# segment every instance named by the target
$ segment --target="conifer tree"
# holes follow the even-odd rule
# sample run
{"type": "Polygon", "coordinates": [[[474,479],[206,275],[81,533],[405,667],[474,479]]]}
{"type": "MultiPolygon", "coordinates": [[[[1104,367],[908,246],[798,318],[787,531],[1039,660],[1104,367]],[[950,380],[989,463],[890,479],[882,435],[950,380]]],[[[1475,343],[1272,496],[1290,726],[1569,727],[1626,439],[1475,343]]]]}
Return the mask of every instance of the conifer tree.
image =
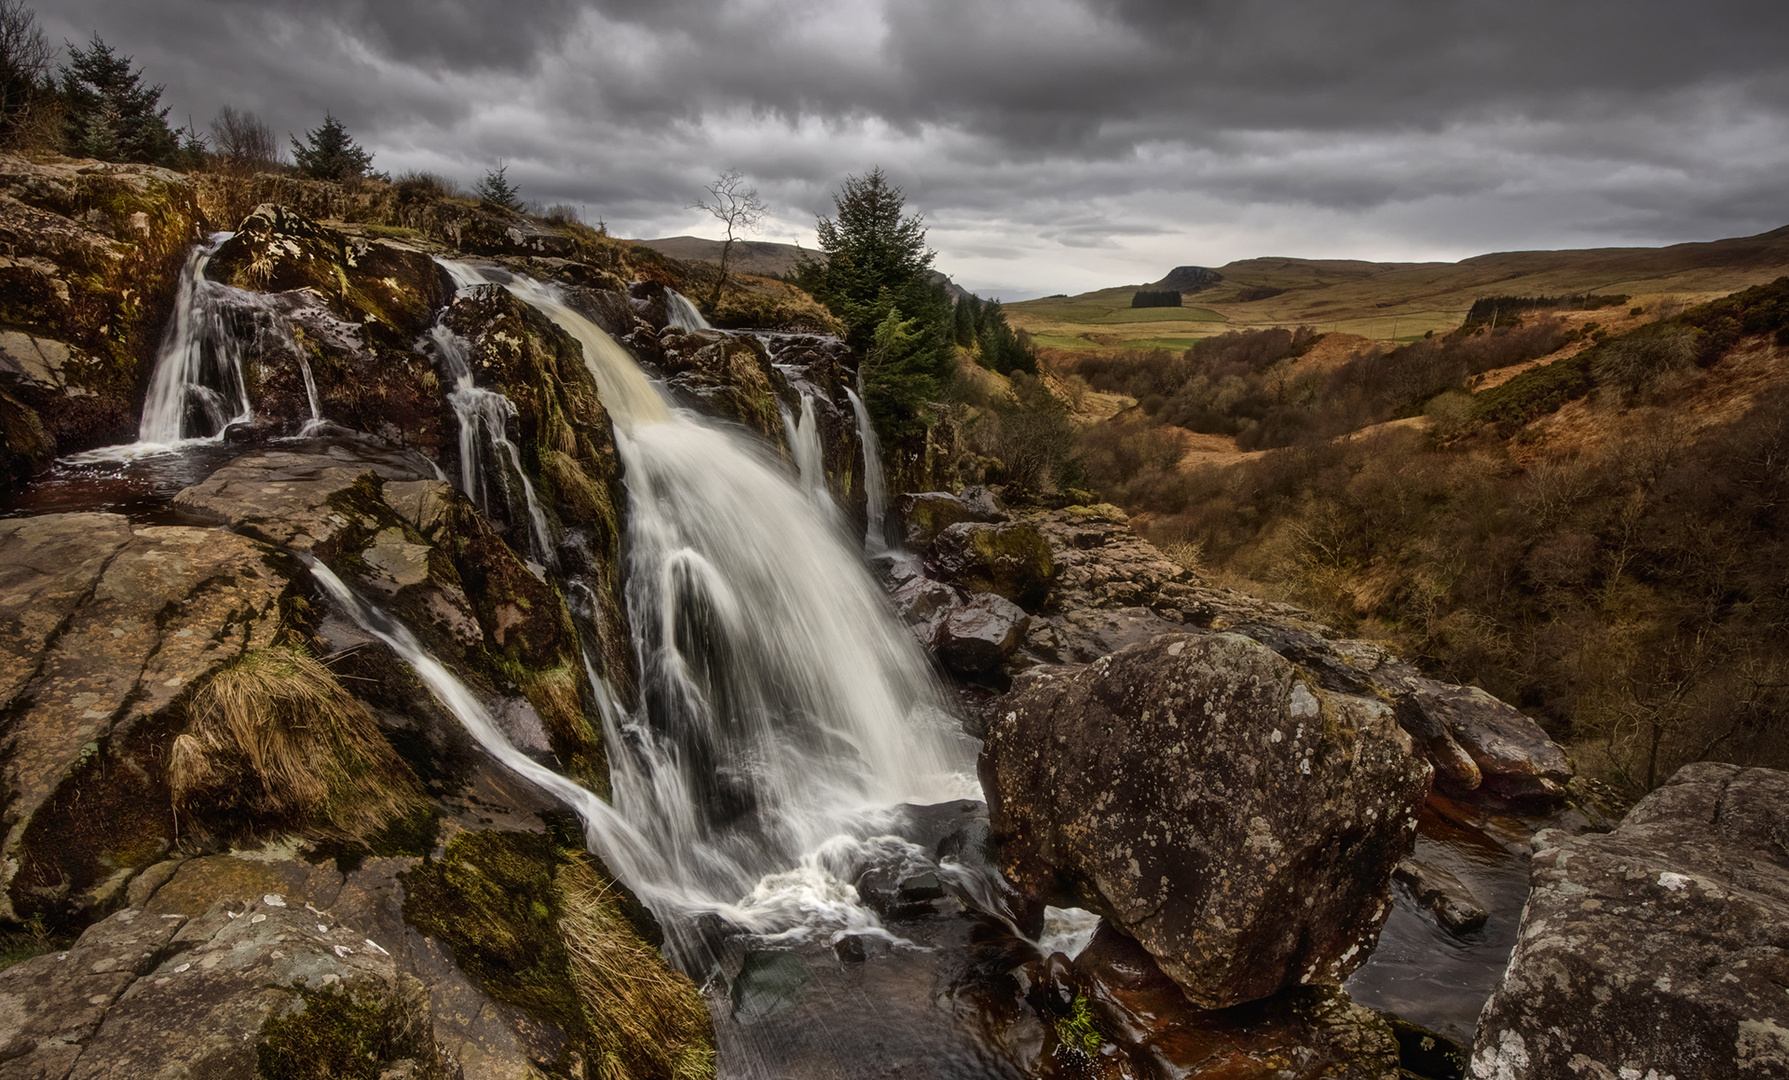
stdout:
{"type": "Polygon", "coordinates": [[[881,430],[895,438],[917,434],[928,423],[927,404],[939,399],[954,369],[954,317],[944,285],[931,279],[932,252],[926,248],[922,217],[905,214],[904,193],[877,168],[861,178],[850,175],[834,197],[836,217],[820,217],[815,228],[826,260],[805,262],[796,270],[797,281],[845,323],[847,344],[868,361],[863,368],[866,401],[881,430]]]}
{"type": "Polygon", "coordinates": [[[96,34],[85,49],[70,45],[70,64],[60,69],[66,120],[66,143],[71,154],[104,160],[151,164],[175,164],[180,151],[176,134],[166,125],[167,107],[159,107],[163,85],[148,86],[143,83],[141,69],[131,70],[131,57],[120,55],[96,34]]]}
{"type": "Polygon", "coordinates": [[[319,128],[306,133],[306,143],[301,144],[295,136],[291,140],[295,165],[306,175],[315,179],[340,181],[359,179],[367,175],[372,164],[372,155],[353,140],[340,120],[327,111],[325,120],[319,128]]]}
{"type": "Polygon", "coordinates": [[[508,182],[506,178],[507,165],[499,164],[495,169],[488,171],[475,189],[474,195],[484,201],[514,211],[520,211],[523,205],[517,186],[508,182]]]}

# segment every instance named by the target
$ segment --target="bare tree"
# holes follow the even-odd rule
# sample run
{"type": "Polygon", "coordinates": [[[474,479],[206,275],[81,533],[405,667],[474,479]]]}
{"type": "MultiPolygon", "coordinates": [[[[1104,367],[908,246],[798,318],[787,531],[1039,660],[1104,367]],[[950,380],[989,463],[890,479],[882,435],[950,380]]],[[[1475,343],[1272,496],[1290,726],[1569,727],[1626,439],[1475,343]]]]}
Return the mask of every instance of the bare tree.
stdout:
{"type": "Polygon", "coordinates": [[[748,233],[755,232],[769,210],[768,205],[761,201],[755,188],[747,186],[742,173],[737,169],[725,171],[704,189],[709,197],[689,204],[688,208],[707,211],[723,224],[726,234],[721,254],[720,273],[710,303],[716,303],[727,280],[731,246],[748,233]]]}
{"type": "Polygon", "coordinates": [[[272,129],[252,113],[224,106],[213,121],[211,127],[215,151],[227,168],[234,172],[247,173],[269,168],[278,164],[278,146],[272,129]]]}
{"type": "Polygon", "coordinates": [[[36,22],[34,11],[21,0],[0,0],[0,145],[16,144],[23,133],[32,126],[29,122],[33,108],[46,96],[49,88],[53,52],[46,36],[36,22]]]}

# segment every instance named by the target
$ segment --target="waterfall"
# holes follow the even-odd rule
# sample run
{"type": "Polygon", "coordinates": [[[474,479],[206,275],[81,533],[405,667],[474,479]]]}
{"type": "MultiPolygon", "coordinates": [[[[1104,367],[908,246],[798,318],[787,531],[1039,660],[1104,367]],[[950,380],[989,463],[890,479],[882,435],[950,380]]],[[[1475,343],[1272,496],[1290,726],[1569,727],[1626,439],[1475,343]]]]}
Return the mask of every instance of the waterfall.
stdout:
{"type": "Polygon", "coordinates": [[[801,408],[799,420],[784,407],[782,414],[787,439],[796,463],[802,486],[814,503],[830,521],[838,521],[838,510],[829,491],[812,395],[804,393],[801,398],[801,408]]]}
{"type": "Polygon", "coordinates": [[[714,329],[689,299],[673,289],[665,288],[668,325],[690,331],[714,329]]]}
{"type": "Polygon", "coordinates": [[[879,445],[869,413],[858,393],[846,387],[846,393],[853,407],[865,461],[864,481],[867,521],[864,545],[866,552],[872,555],[882,554],[889,549],[885,525],[886,504],[885,483],[882,469],[879,445]]]}
{"type": "Polygon", "coordinates": [[[319,404],[319,397],[312,370],[303,349],[295,346],[294,351],[298,362],[306,391],[310,417],[301,429],[300,436],[308,435],[315,431],[322,421],[319,404]]]}
{"type": "Polygon", "coordinates": [[[889,614],[881,590],[823,513],[761,442],[668,406],[658,388],[617,343],[545,285],[498,270],[450,263],[457,284],[500,283],[578,340],[615,425],[628,493],[625,593],[641,675],[640,705],[624,715],[591,671],[605,714],[616,810],[662,859],[628,884],[658,900],[661,915],[710,911],[758,933],[799,933],[817,921],[833,927],[876,924],[836,874],[840,850],[885,832],[895,805],[979,796],[971,749],[916,642],[889,614]]]}
{"type": "Polygon", "coordinates": [[[509,476],[512,471],[523,492],[523,508],[529,524],[533,553],[543,566],[553,566],[556,560],[548,522],[529,477],[524,469],[519,448],[507,437],[508,422],[518,414],[514,405],[504,394],[474,386],[465,342],[445,326],[438,324],[426,336],[445,374],[453,381],[448,400],[458,419],[462,490],[487,516],[491,509],[489,486],[482,463],[484,444],[505,457],[511,468],[507,471],[500,466],[495,470],[503,490],[506,507],[514,517],[509,492],[509,476]]]}

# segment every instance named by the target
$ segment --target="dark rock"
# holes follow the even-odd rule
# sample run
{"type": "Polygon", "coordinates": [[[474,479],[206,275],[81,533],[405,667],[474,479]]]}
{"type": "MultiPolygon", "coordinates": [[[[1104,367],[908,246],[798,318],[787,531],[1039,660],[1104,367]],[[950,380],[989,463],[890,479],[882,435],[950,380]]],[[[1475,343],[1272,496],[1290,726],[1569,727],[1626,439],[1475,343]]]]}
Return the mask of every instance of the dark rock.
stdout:
{"type": "Polygon", "coordinates": [[[1421,715],[1422,721],[1412,725],[1438,769],[1438,787],[1463,793],[1482,788],[1506,799],[1543,799],[1553,801],[1563,798],[1573,770],[1564,752],[1534,721],[1479,688],[1452,686],[1421,678],[1413,679],[1399,716],[1421,715]]]}
{"type": "Polygon", "coordinates": [[[1195,1009],[1144,948],[1107,925],[1102,925],[1089,946],[1073,962],[1074,983],[1088,998],[1099,1020],[1101,1033],[1118,1043],[1150,1075],[1176,1080],[1218,1076],[1240,1080],[1397,1080],[1399,1063],[1398,1044],[1388,1023],[1371,1011],[1351,1002],[1345,993],[1332,987],[1298,987],[1261,1002],[1213,1011],[1195,1009]]]}
{"type": "Polygon", "coordinates": [[[995,505],[992,495],[984,488],[971,489],[963,498],[944,492],[934,492],[899,495],[891,506],[894,527],[909,548],[918,551],[926,550],[946,527],[965,522],[992,523],[1008,521],[1008,516],[995,505]]]}
{"type": "Polygon", "coordinates": [[[939,632],[950,613],[963,604],[955,589],[945,584],[920,577],[912,577],[889,594],[897,614],[910,629],[923,646],[929,649],[937,644],[939,632]]]}
{"type": "Polygon", "coordinates": [[[1465,1080],[1470,1049],[1443,1035],[1395,1017],[1386,1017],[1398,1042],[1400,1063],[1407,1074],[1426,1080],[1465,1080]]]}
{"type": "Polygon", "coordinates": [[[935,540],[925,563],[931,576],[972,592],[997,594],[1028,610],[1035,610],[1048,596],[1057,570],[1048,544],[1033,524],[1022,522],[999,524],[964,522],[943,528],[935,540]]]}
{"type": "Polygon", "coordinates": [[[1789,823],[1789,773],[1703,762],[1688,766],[1634,807],[1613,833],[1572,836],[1553,829],[1536,834],[1529,901],[1505,978],[1480,1017],[1473,1048],[1471,1076],[1493,1080],[1568,1076],[1737,1078],[1789,1075],[1789,823]]]}
{"type": "Polygon", "coordinates": [[[1399,861],[1394,871],[1395,879],[1409,888],[1416,901],[1433,915],[1450,933],[1465,933],[1483,926],[1490,916],[1466,885],[1450,872],[1412,858],[1399,861]]]}
{"type": "Polygon", "coordinates": [[[1215,1008],[1258,999],[1294,984],[1338,982],[1365,959],[1390,908],[1391,869],[1408,852],[1430,773],[1383,703],[1321,691],[1265,646],[1236,635],[1169,634],[1072,673],[1024,673],[989,731],[980,766],[1003,867],[1016,885],[1044,897],[1061,896],[1103,914],[1144,945],[1196,1004],[1215,1008]]]}
{"type": "Polygon", "coordinates": [[[666,330],[659,338],[659,354],[671,388],[695,403],[704,412],[737,422],[759,433],[774,445],[783,446],[786,437],[779,406],[779,394],[787,379],[773,367],[763,348],[754,338],[734,336],[715,331],[666,330]]]}
{"type": "Polygon", "coordinates": [[[997,595],[984,593],[946,611],[936,633],[935,643],[939,658],[952,670],[965,675],[983,674],[996,670],[1015,651],[1031,618],[1018,606],[997,595]]]}

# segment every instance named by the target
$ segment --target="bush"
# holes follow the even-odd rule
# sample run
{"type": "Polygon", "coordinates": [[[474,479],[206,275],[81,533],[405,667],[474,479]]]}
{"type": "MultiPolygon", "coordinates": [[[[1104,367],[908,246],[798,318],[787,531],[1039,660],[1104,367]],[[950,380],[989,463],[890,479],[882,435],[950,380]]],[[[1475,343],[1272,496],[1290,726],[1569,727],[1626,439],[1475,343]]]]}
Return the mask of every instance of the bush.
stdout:
{"type": "Polygon", "coordinates": [[[1691,326],[1676,324],[1657,324],[1607,342],[1598,348],[1591,364],[1592,373],[1599,384],[1617,388],[1630,395],[1639,395],[1667,372],[1692,368],[1702,354],[1702,347],[1709,335],[1691,326]]]}

